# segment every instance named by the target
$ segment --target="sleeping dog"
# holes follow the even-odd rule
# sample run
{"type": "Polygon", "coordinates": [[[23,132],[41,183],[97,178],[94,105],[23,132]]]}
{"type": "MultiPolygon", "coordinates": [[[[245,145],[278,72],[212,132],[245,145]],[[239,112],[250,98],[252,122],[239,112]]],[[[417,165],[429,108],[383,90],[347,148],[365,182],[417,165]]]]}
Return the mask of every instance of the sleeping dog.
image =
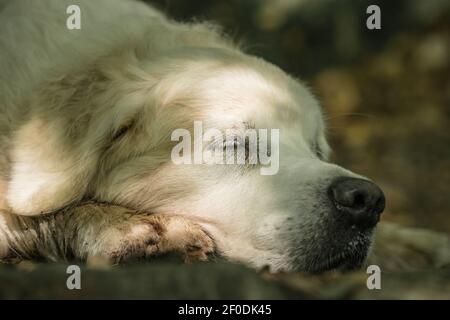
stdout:
{"type": "Polygon", "coordinates": [[[0,258],[88,259],[103,257],[115,262],[122,262],[170,251],[182,252],[188,260],[206,260],[209,254],[215,252],[232,261],[241,262],[255,268],[269,267],[273,272],[298,270],[316,272],[332,269],[352,269],[362,265],[370,248],[373,231],[385,206],[383,191],[367,178],[328,162],[330,150],[325,137],[325,126],[319,103],[302,83],[268,62],[245,53],[214,25],[207,23],[179,23],[169,20],[156,10],[142,3],[129,0],[0,0],[0,258]],[[270,141],[269,148],[278,150],[278,168],[275,174],[261,175],[261,162],[250,163],[249,158],[238,164],[176,163],[171,155],[177,144],[172,135],[177,128],[193,133],[195,122],[201,122],[205,129],[216,129],[226,134],[228,139],[215,139],[214,146],[241,148],[246,156],[249,146],[241,134],[250,129],[278,130],[280,138],[270,141]],[[81,29],[67,29],[67,9],[70,5],[78,5],[81,29]]]}

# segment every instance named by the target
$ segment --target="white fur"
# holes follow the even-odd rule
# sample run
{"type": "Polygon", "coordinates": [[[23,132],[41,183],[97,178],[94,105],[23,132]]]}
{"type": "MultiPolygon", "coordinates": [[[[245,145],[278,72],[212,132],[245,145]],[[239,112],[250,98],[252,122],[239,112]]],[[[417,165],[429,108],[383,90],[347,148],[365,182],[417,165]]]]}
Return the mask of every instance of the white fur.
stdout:
{"type": "Polygon", "coordinates": [[[326,217],[330,210],[325,191],[333,177],[354,174],[326,162],[329,150],[324,134],[325,128],[318,103],[304,86],[278,68],[260,59],[245,54],[209,24],[182,24],[169,21],[158,12],[142,3],[126,0],[30,0],[4,1],[0,2],[0,112],[0,166],[3,158],[8,159],[0,169],[0,173],[8,182],[6,204],[18,215],[35,215],[56,210],[88,195],[98,200],[162,214],[181,215],[197,221],[211,234],[222,253],[229,258],[258,267],[270,265],[274,270],[299,268],[308,269],[307,258],[331,241],[325,231],[326,217]],[[170,133],[177,128],[191,129],[197,119],[210,128],[226,129],[232,127],[244,129],[246,123],[258,128],[280,129],[280,170],[276,176],[260,176],[258,168],[231,166],[209,166],[205,165],[177,166],[170,161],[170,133]],[[66,8],[71,3],[81,7],[82,30],[67,30],[65,26],[66,8]],[[133,128],[117,141],[111,142],[111,135],[128,123],[133,123],[133,128]]]}

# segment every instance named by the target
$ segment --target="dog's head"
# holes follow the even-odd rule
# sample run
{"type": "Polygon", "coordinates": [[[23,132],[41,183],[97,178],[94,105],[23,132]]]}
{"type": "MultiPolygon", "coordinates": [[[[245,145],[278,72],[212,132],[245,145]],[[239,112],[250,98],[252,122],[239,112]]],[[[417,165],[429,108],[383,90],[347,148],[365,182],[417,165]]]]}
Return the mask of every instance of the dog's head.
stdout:
{"type": "Polygon", "coordinates": [[[202,225],[215,241],[220,253],[232,260],[243,262],[258,268],[268,266],[273,270],[303,270],[315,272],[335,268],[353,268],[362,265],[370,246],[372,232],[384,207],[383,191],[367,179],[328,162],[329,149],[325,136],[325,127],[319,105],[306,87],[274,66],[259,59],[228,49],[193,48],[172,52],[158,58],[141,58],[137,52],[109,58],[86,71],[59,79],[45,88],[29,102],[33,105],[27,120],[17,133],[12,154],[14,163],[8,194],[9,205],[18,213],[29,214],[51,211],[84,198],[92,198],[157,213],[186,216],[202,225]],[[231,142],[232,150],[244,150],[243,162],[231,164],[197,162],[198,150],[204,158],[211,152],[229,147],[231,142]],[[256,162],[251,161],[248,129],[257,133],[256,162]],[[201,123],[202,134],[213,128],[216,134],[197,137],[195,123],[201,123]],[[174,155],[192,159],[191,164],[174,160],[174,155]],[[265,153],[270,159],[265,164],[259,161],[265,153]],[[174,134],[178,129],[186,134],[182,137],[174,134]],[[264,154],[258,152],[265,147],[264,154]]]}

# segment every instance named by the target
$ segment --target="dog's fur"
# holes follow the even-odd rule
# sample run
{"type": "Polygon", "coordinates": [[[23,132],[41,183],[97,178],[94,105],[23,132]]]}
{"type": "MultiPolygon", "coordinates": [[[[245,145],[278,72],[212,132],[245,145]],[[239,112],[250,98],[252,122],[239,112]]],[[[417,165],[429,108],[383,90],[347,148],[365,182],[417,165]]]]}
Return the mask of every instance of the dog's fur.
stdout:
{"type": "Polygon", "coordinates": [[[268,265],[273,270],[301,270],[318,271],[326,269],[338,259],[363,261],[370,245],[371,233],[351,232],[333,224],[331,205],[326,195],[326,187],[338,176],[360,177],[344,169],[326,162],[329,152],[324,133],[324,124],[318,103],[304,86],[273,65],[244,53],[211,24],[183,24],[169,21],[157,11],[139,2],[111,0],[0,0],[0,207],[0,257],[43,257],[54,260],[65,258],[89,259],[98,255],[121,261],[171,250],[183,251],[187,257],[204,259],[214,249],[231,260],[243,262],[257,268],[268,265]],[[201,120],[206,127],[243,130],[247,127],[280,129],[280,172],[273,176],[261,176],[254,166],[176,165],[170,161],[171,133],[176,128],[192,129],[194,120],[201,120]],[[75,3],[81,7],[81,30],[67,30],[66,7],[75,3]]]}

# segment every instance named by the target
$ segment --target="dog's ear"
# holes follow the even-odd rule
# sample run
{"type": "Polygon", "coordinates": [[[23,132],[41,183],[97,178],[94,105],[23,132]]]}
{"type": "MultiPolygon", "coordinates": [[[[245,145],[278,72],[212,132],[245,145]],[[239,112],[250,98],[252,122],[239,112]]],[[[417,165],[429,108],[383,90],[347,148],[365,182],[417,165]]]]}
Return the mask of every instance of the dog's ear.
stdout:
{"type": "Polygon", "coordinates": [[[109,98],[102,96],[102,92],[107,92],[108,80],[106,76],[96,70],[75,75],[65,76],[48,83],[22,106],[27,113],[23,115],[24,119],[13,134],[10,153],[11,163],[10,177],[7,188],[6,202],[13,213],[24,215],[36,215],[54,211],[82,198],[85,194],[89,184],[96,171],[100,155],[104,146],[105,140],[111,129],[111,119],[106,118],[99,114],[100,111],[96,104],[106,103],[98,100],[109,98]]]}

